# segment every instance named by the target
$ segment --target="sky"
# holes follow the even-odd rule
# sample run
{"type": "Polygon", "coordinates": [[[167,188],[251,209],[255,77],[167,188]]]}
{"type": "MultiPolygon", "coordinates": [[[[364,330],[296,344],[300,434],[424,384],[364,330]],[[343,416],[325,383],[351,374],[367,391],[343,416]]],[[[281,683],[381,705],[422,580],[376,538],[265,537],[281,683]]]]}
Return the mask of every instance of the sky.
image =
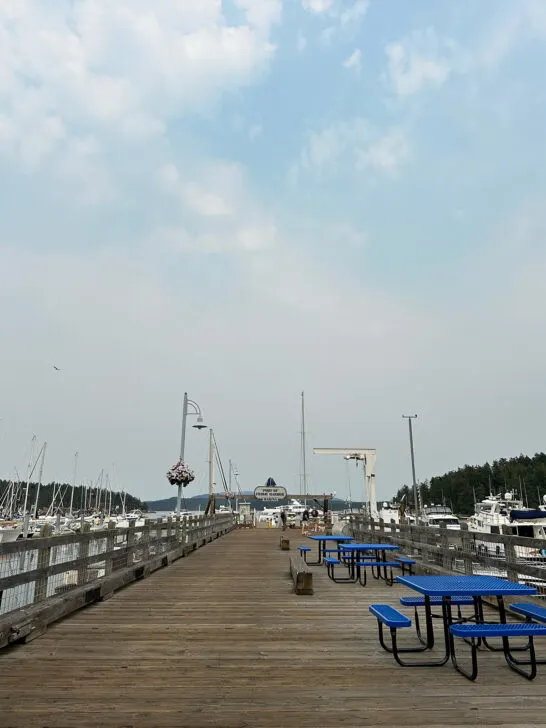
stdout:
{"type": "MultiPolygon", "coordinates": [[[[78,480],[95,481],[101,469],[110,472],[116,486],[148,500],[175,495],[164,474],[178,457],[183,392],[200,405],[207,425],[213,426],[222,460],[237,463],[242,488],[249,491],[270,477],[299,493],[301,390],[305,390],[310,490],[361,497],[361,473],[338,456],[312,455],[312,447],[375,447],[378,498],[388,498],[411,477],[406,414],[418,414],[414,429],[417,478],[423,480],[457,467],[544,450],[546,399],[546,172],[546,4],[541,0],[198,0],[56,0],[2,0],[0,18],[0,474],[25,473],[32,435],[48,445],[43,480],[71,480],[75,450],[79,452],[78,480]]],[[[189,427],[185,458],[198,474],[187,495],[207,490],[208,434],[189,427]]]]}

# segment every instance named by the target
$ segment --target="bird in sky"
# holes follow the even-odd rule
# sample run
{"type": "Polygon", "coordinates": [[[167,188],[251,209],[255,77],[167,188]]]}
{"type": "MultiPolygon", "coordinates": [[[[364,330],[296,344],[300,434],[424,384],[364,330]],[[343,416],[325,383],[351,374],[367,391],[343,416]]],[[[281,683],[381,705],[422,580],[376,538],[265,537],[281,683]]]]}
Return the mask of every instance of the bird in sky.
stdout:
{"type": "Polygon", "coordinates": [[[53,367],[56,371],[60,371],[60,369],[55,365],[53,365],[53,367]]]}

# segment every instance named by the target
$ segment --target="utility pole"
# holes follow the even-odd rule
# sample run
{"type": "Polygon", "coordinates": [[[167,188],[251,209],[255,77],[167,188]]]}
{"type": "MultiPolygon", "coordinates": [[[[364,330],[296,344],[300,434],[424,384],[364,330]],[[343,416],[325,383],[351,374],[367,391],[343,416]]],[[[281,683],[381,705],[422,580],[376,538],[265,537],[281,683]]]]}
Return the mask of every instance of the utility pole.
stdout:
{"type": "Polygon", "coordinates": [[[410,446],[412,470],[413,486],[416,525],[418,523],[419,511],[419,497],[415,471],[415,464],[414,451],[412,427],[412,420],[417,418],[417,414],[413,415],[403,415],[402,418],[407,419],[409,424],[409,430],[410,446]]]}

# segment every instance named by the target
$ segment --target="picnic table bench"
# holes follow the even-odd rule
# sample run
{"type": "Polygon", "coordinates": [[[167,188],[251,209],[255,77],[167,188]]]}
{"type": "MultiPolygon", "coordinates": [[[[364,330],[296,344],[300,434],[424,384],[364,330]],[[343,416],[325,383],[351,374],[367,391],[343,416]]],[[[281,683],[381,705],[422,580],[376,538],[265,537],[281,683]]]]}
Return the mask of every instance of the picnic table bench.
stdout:
{"type": "Polygon", "coordinates": [[[416,626],[420,643],[417,647],[399,648],[397,644],[397,630],[411,625],[410,619],[389,605],[370,605],[370,611],[378,619],[379,639],[382,648],[391,653],[400,666],[443,666],[450,658],[456,670],[470,680],[475,680],[478,674],[477,649],[482,645],[492,651],[502,651],[506,662],[511,669],[529,680],[536,678],[538,664],[544,664],[536,658],[533,637],[546,635],[546,609],[534,605],[514,604],[510,610],[527,618],[526,623],[507,623],[504,597],[536,593],[536,588],[489,576],[397,576],[397,581],[420,593],[422,597],[404,597],[400,599],[402,606],[413,606],[416,614],[416,626]],[[440,659],[433,661],[405,661],[400,654],[421,652],[432,649],[434,642],[432,622],[434,616],[440,616],[443,626],[445,651],[440,659]],[[456,655],[455,638],[463,639],[471,648],[472,670],[468,671],[460,665],[456,655]],[[489,623],[484,618],[482,598],[488,596],[496,596],[499,610],[499,622],[489,623]],[[417,606],[425,608],[426,638],[422,639],[418,625],[417,606]],[[528,641],[525,646],[515,647],[509,643],[513,637],[527,637],[528,641]],[[474,607],[472,617],[462,617],[459,607],[470,604],[474,607]],[[385,643],[383,629],[386,625],[391,632],[391,646],[385,643]],[[501,638],[502,647],[496,647],[489,644],[490,638],[501,638]],[[441,605],[442,615],[432,615],[432,605],[441,605]],[[525,659],[517,658],[514,653],[527,651],[525,659]],[[452,606],[458,606],[458,618],[454,618],[452,606]],[[543,624],[532,623],[533,617],[543,624]]]}

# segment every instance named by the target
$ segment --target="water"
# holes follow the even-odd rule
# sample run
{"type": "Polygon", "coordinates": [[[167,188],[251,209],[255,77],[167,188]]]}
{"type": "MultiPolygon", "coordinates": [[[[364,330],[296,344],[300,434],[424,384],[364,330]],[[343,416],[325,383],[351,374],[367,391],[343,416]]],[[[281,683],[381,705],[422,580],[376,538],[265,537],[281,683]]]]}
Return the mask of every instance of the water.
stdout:
{"type": "MultiPolygon", "coordinates": [[[[169,517],[175,518],[172,511],[157,511],[154,512],[143,514],[145,518],[148,518],[154,520],[158,520],[165,519],[169,517]]],[[[193,516],[197,516],[204,515],[202,511],[187,511],[193,516]]]]}

